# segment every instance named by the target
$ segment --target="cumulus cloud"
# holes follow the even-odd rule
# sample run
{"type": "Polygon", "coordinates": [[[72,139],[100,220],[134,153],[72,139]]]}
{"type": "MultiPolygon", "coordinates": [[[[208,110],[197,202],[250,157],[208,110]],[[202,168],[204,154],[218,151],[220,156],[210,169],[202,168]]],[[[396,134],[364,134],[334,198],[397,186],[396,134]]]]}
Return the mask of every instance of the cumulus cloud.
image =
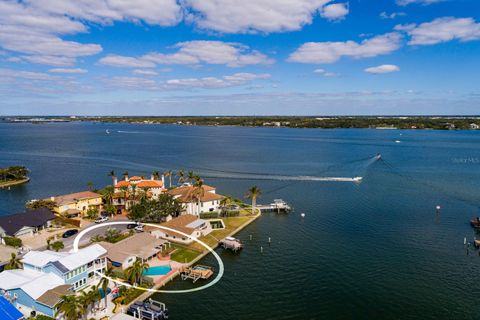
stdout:
{"type": "Polygon", "coordinates": [[[99,64],[108,66],[117,67],[140,68],[151,68],[155,67],[155,63],[145,60],[133,57],[122,56],[118,55],[109,55],[104,57],[99,60],[99,64]]]}
{"type": "Polygon", "coordinates": [[[337,61],[342,57],[362,58],[373,57],[380,55],[388,54],[400,48],[401,44],[401,34],[394,32],[366,39],[359,43],[353,41],[339,42],[309,42],[302,45],[289,56],[287,60],[291,62],[318,64],[324,64],[333,63],[337,61]]]}
{"type": "Polygon", "coordinates": [[[3,78],[7,78],[14,79],[18,78],[32,80],[48,80],[46,81],[56,80],[57,78],[47,73],[37,72],[23,71],[19,70],[7,69],[0,69],[0,77],[3,78]]]}
{"type": "Polygon", "coordinates": [[[233,0],[184,0],[185,5],[190,10],[186,20],[194,22],[199,28],[213,30],[226,33],[277,32],[299,30],[305,25],[310,24],[315,16],[323,5],[327,4],[331,0],[284,0],[280,1],[262,0],[245,0],[241,1],[233,0]]]}
{"type": "Polygon", "coordinates": [[[396,0],[397,4],[401,6],[406,6],[410,4],[414,4],[429,5],[431,4],[441,2],[446,0],[396,0]]]}
{"type": "Polygon", "coordinates": [[[231,67],[238,67],[247,65],[266,64],[273,64],[274,60],[259,52],[239,43],[231,43],[219,41],[191,41],[178,43],[173,47],[177,51],[173,53],[166,53],[152,52],[137,58],[114,55],[107,56],[99,60],[100,64],[118,67],[145,68],[152,68],[159,64],[168,64],[191,65],[210,64],[225,65],[231,67]]]}
{"type": "Polygon", "coordinates": [[[243,85],[258,79],[268,79],[272,75],[268,74],[238,73],[226,76],[221,78],[213,77],[195,78],[177,79],[173,79],[166,81],[166,87],[171,88],[200,88],[213,89],[229,87],[243,85]]]}
{"type": "Polygon", "coordinates": [[[329,20],[340,20],[344,18],[349,12],[349,10],[348,3],[335,3],[333,4],[329,4],[324,6],[321,10],[321,16],[329,20]]]}
{"type": "Polygon", "coordinates": [[[411,38],[408,44],[411,45],[430,45],[453,40],[458,40],[463,42],[476,40],[480,40],[480,23],[476,23],[474,19],[470,18],[464,18],[444,17],[442,18],[438,18],[430,22],[423,23],[419,25],[414,24],[402,25],[398,25],[394,28],[399,31],[405,31],[411,38]]]}
{"type": "Polygon", "coordinates": [[[385,12],[381,12],[379,15],[381,19],[394,19],[401,16],[406,16],[406,13],[404,12],[393,12],[389,14],[388,13],[384,11],[385,12]]]}
{"type": "Polygon", "coordinates": [[[87,73],[87,70],[79,68],[52,68],[54,69],[50,69],[49,72],[54,73],[75,74],[82,74],[87,73]]]}
{"type": "Polygon", "coordinates": [[[382,65],[378,65],[380,66],[366,68],[364,71],[368,73],[375,74],[383,74],[387,73],[396,72],[400,71],[400,68],[398,66],[389,64],[386,64],[382,65]]]}
{"type": "Polygon", "coordinates": [[[265,55],[242,44],[218,41],[203,41],[199,40],[195,41],[180,42],[173,47],[178,48],[177,52],[169,54],[159,53],[149,53],[142,58],[160,64],[202,64],[200,63],[226,65],[232,67],[236,67],[248,65],[263,64],[271,64],[275,61],[269,58],[265,55]]]}
{"type": "Polygon", "coordinates": [[[137,75],[154,76],[158,75],[159,74],[155,71],[147,69],[135,69],[134,71],[133,69],[133,74],[137,75]]]}

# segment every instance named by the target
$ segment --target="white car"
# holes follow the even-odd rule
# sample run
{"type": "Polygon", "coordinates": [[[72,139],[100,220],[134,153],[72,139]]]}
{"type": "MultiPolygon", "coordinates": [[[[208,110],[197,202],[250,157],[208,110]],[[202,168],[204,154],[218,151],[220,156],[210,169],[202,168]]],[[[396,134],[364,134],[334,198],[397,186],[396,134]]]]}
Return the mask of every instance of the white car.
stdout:
{"type": "Polygon", "coordinates": [[[138,225],[134,228],[135,231],[140,232],[144,232],[144,225],[140,224],[136,224],[138,225]]]}
{"type": "Polygon", "coordinates": [[[95,223],[101,223],[105,222],[109,220],[109,218],[105,216],[102,216],[98,218],[95,220],[95,223]]]}

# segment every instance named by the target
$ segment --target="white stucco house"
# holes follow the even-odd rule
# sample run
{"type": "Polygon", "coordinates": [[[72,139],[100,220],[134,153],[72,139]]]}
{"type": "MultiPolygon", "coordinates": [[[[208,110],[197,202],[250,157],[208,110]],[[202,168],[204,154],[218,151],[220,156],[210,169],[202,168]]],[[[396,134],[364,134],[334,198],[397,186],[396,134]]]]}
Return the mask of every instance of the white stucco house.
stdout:
{"type": "Polygon", "coordinates": [[[194,186],[188,185],[178,187],[168,191],[166,191],[170,194],[183,205],[186,214],[194,215],[198,215],[202,213],[211,212],[219,210],[220,205],[220,201],[225,197],[222,195],[216,193],[216,188],[206,185],[203,186],[203,192],[200,194],[197,193],[194,186]],[[198,196],[201,199],[197,199],[198,196]],[[200,207],[198,204],[199,201],[200,207]]]}
{"type": "MultiPolygon", "coordinates": [[[[198,238],[205,236],[212,232],[212,228],[210,222],[206,220],[200,219],[195,215],[185,214],[161,224],[161,225],[169,228],[174,229],[193,237],[198,238]]],[[[164,239],[173,242],[184,244],[191,244],[194,240],[180,233],[168,230],[148,227],[147,229],[153,237],[164,239]]]]}

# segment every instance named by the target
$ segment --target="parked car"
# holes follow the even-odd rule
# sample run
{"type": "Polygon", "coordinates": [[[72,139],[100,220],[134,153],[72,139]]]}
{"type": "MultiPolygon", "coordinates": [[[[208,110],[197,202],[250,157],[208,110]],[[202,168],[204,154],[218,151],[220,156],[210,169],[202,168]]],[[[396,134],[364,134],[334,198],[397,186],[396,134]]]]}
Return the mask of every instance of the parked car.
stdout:
{"type": "Polygon", "coordinates": [[[78,229],[71,229],[66,231],[65,231],[62,236],[62,238],[68,238],[78,233],[78,229]]]}
{"type": "Polygon", "coordinates": [[[107,221],[110,219],[106,216],[102,216],[98,218],[95,221],[95,223],[102,223],[107,221]]]}
{"type": "Polygon", "coordinates": [[[136,224],[138,225],[134,228],[136,230],[134,231],[140,232],[144,232],[144,225],[140,224],[136,224]]]}
{"type": "Polygon", "coordinates": [[[136,228],[139,224],[137,223],[131,223],[127,225],[127,229],[132,229],[136,228]]]}

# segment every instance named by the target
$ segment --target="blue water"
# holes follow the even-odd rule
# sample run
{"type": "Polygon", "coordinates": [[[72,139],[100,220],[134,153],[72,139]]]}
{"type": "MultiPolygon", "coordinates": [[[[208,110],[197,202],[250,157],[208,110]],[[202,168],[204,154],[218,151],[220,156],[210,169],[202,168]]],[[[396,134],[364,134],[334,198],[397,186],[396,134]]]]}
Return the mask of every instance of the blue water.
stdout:
{"type": "Polygon", "coordinates": [[[156,276],[169,274],[167,273],[171,271],[171,270],[170,266],[153,266],[146,269],[144,270],[143,275],[146,276],[156,276]]]}
{"type": "MultiPolygon", "coordinates": [[[[172,319],[480,319],[480,306],[476,300],[480,293],[480,258],[477,250],[463,246],[464,236],[471,242],[476,235],[468,224],[469,219],[480,214],[480,131],[434,131],[347,129],[331,130],[306,129],[172,126],[77,123],[31,125],[0,123],[0,166],[23,164],[31,169],[31,183],[8,190],[0,190],[0,215],[20,211],[27,200],[86,189],[89,180],[100,188],[111,181],[107,174],[111,170],[147,175],[153,170],[178,169],[193,169],[206,178],[206,183],[218,186],[218,192],[243,199],[249,186],[257,185],[264,191],[259,203],[268,203],[282,197],[296,209],[290,215],[265,214],[236,236],[244,243],[244,250],[237,255],[217,250],[225,264],[225,275],[218,284],[204,291],[181,295],[162,294],[158,298],[167,304],[172,319]],[[305,180],[284,182],[282,176],[300,177],[309,176],[364,177],[361,184],[305,180]],[[382,153],[382,161],[371,161],[376,152],[382,153]],[[434,211],[437,204],[442,207],[439,214],[434,211]]],[[[167,288],[191,288],[191,281],[174,281],[167,288]]],[[[201,264],[217,266],[209,256],[201,264]]]]}

